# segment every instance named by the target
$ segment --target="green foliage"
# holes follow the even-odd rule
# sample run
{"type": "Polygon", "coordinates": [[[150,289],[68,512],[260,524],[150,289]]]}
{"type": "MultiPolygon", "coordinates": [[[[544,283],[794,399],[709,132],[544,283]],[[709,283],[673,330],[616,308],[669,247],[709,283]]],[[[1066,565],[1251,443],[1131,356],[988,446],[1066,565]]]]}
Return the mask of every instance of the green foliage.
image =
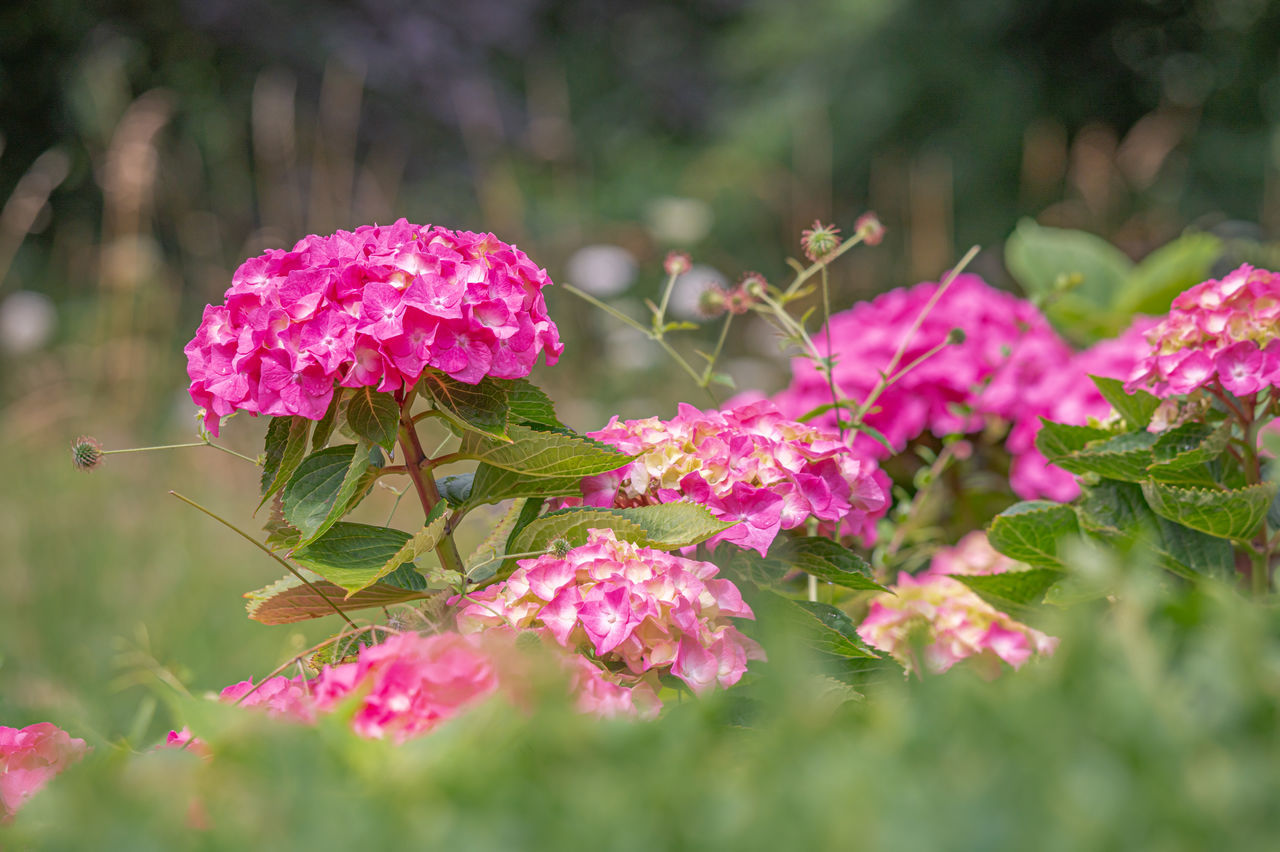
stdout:
{"type": "Polygon", "coordinates": [[[716,519],[703,505],[682,502],[628,508],[599,508],[585,507],[556,510],[535,519],[514,535],[508,547],[511,552],[539,552],[547,549],[553,540],[566,539],[572,546],[585,543],[589,529],[612,529],[619,539],[654,548],[668,550],[696,545],[733,525],[716,519]]]}
{"type": "Polygon", "coordinates": [[[424,591],[408,589],[388,583],[376,583],[354,593],[304,569],[303,574],[310,582],[309,586],[291,574],[268,586],[245,594],[247,612],[250,619],[266,625],[279,625],[299,622],[334,615],[334,606],[345,612],[369,608],[389,606],[428,597],[424,591]]]}
{"type": "Polygon", "coordinates": [[[1155,459],[1152,449],[1156,442],[1156,435],[1143,431],[1125,433],[1105,440],[1092,443],[1084,449],[1055,458],[1053,462],[1064,469],[1077,474],[1093,473],[1106,478],[1140,483],[1149,477],[1148,469],[1155,459]]]}
{"type": "Polygon", "coordinates": [[[553,429],[564,429],[563,424],[558,420],[554,405],[545,392],[526,379],[494,380],[497,385],[505,390],[509,422],[527,424],[553,429]]]}
{"type": "Polygon", "coordinates": [[[1000,513],[993,520],[988,530],[989,541],[996,550],[1015,560],[1037,567],[1066,570],[1059,553],[1063,539],[1078,534],[1079,526],[1075,512],[1071,507],[1047,501],[1038,500],[1020,502],[1000,513]]]}
{"type": "Polygon", "coordinates": [[[1190,232],[1152,253],[1137,265],[1108,241],[1088,232],[1042,226],[1030,219],[1023,219],[1005,243],[1005,261],[1009,270],[1032,299],[1043,306],[1047,317],[1068,336],[1083,343],[1120,333],[1137,313],[1161,314],[1167,310],[1174,296],[1189,286],[1206,279],[1223,249],[1221,239],[1204,233],[1190,232]]]}
{"type": "Polygon", "coordinates": [[[1241,541],[1246,541],[1256,535],[1265,523],[1267,512],[1277,492],[1276,483],[1263,483],[1238,489],[1224,490],[1179,487],[1157,482],[1146,482],[1142,484],[1143,495],[1156,513],[1170,520],[1213,536],[1241,541]]]}
{"type": "Polygon", "coordinates": [[[581,476],[534,476],[484,463],[477,466],[472,486],[465,500],[469,508],[515,498],[577,496],[581,494],[581,476]]]}
{"type": "Polygon", "coordinates": [[[377,392],[371,387],[360,387],[351,390],[345,409],[346,422],[355,436],[374,445],[378,445],[389,451],[393,449],[398,436],[400,408],[391,394],[377,392]]]}
{"type": "Polygon", "coordinates": [[[313,453],[302,462],[284,487],[282,505],[285,520],[301,533],[300,544],[305,545],[320,536],[351,508],[350,501],[359,493],[358,486],[373,462],[369,444],[361,443],[330,447],[313,453]]]}
{"type": "Polygon", "coordinates": [[[258,509],[269,500],[288,482],[306,455],[307,442],[311,429],[312,421],[300,416],[270,418],[266,435],[260,488],[262,497],[258,509]]]}
{"type": "Polygon", "coordinates": [[[523,475],[542,477],[580,477],[608,472],[623,466],[635,457],[622,454],[608,445],[581,436],[536,430],[527,426],[512,424],[507,427],[508,440],[504,442],[483,437],[474,431],[464,434],[460,455],[499,468],[523,475]]]}
{"type": "MultiPolygon", "coordinates": [[[[406,564],[414,562],[437,546],[445,533],[445,503],[437,503],[421,529],[413,535],[398,530],[358,523],[337,521],[323,534],[291,554],[292,560],[315,571],[325,579],[345,589],[349,597],[371,585],[406,564]]],[[[438,582],[458,581],[440,569],[429,569],[430,578],[438,582]]]]}
{"type": "Polygon", "coordinates": [[[1161,402],[1158,398],[1143,390],[1129,392],[1124,389],[1124,383],[1116,379],[1097,376],[1089,376],[1101,394],[1124,419],[1130,428],[1136,430],[1145,430],[1150,423],[1153,414],[1161,402]]]}
{"type": "Polygon", "coordinates": [[[346,389],[339,385],[335,387],[333,397],[328,408],[321,420],[316,423],[311,446],[312,452],[318,451],[326,446],[334,431],[339,425],[342,418],[344,398],[346,389]]]}
{"type": "Polygon", "coordinates": [[[1100,428],[1057,423],[1041,417],[1042,426],[1036,437],[1036,446],[1048,461],[1055,463],[1060,458],[1082,450],[1090,443],[1111,437],[1112,433],[1100,428]]]}
{"type": "Polygon", "coordinates": [[[486,377],[476,384],[463,383],[435,370],[427,369],[420,378],[417,389],[432,399],[437,409],[444,414],[449,421],[461,429],[482,434],[496,441],[505,442],[509,440],[506,429],[508,421],[508,392],[498,381],[486,377]]]}
{"type": "Polygon", "coordinates": [[[775,583],[791,570],[800,569],[824,581],[853,590],[872,590],[885,591],[884,587],[872,579],[870,566],[864,558],[831,539],[815,536],[796,536],[780,535],[775,540],[767,556],[763,557],[751,550],[734,551],[729,560],[734,572],[755,583],[775,583]]]}
{"type": "Polygon", "coordinates": [[[955,579],[963,583],[985,600],[1003,611],[1017,613],[1043,601],[1047,592],[1064,577],[1064,572],[1050,568],[1032,568],[1025,570],[986,575],[950,575],[955,579]]]}

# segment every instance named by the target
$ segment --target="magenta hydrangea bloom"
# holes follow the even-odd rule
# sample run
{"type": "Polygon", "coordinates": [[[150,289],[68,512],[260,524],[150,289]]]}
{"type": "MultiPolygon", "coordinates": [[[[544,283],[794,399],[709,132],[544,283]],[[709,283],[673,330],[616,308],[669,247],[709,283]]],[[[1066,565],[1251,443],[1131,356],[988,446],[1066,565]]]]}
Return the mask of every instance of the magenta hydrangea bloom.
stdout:
{"type": "Polygon", "coordinates": [[[1019,564],[996,552],[980,530],[966,536],[957,546],[936,553],[928,571],[913,576],[904,572],[888,593],[875,596],[857,632],[865,642],[895,657],[909,673],[921,665],[935,673],[944,672],[963,659],[972,658],[982,673],[992,677],[1000,671],[1000,660],[1018,669],[1034,655],[1049,655],[1056,649],[1058,640],[1022,624],[987,603],[951,574],[992,574],[1019,569],[1019,564]],[[915,648],[923,647],[924,661],[915,659],[915,648]]]}
{"type": "Polygon", "coordinates": [[[192,400],[205,411],[206,427],[216,435],[220,418],[236,410],[277,416],[296,415],[322,419],[337,385],[391,392],[414,384],[425,369],[435,368],[471,385],[488,376],[510,380],[528,375],[540,353],[553,364],[563,349],[556,326],[548,317],[542,291],[551,281],[546,273],[517,248],[485,234],[414,225],[402,219],[390,226],[366,226],[325,237],[307,236],[290,251],[273,250],[244,262],[234,275],[223,305],[207,306],[196,337],[185,347],[192,400]]]}
{"type": "Polygon", "coordinates": [[[583,479],[584,504],[598,506],[628,506],[689,500],[705,506],[719,519],[738,523],[709,540],[713,547],[722,540],[765,554],[779,531],[797,528],[814,518],[832,527],[843,523],[850,532],[866,534],[887,506],[887,480],[872,461],[858,456],[834,434],[786,419],[771,402],[761,401],[715,411],[704,411],[682,403],[675,418],[621,421],[615,416],[604,429],[587,435],[639,458],[617,471],[583,479]]]}
{"type": "Polygon", "coordinates": [[[1170,312],[1148,335],[1149,347],[1128,377],[1126,389],[1146,388],[1158,396],[1184,395],[1205,387],[1220,388],[1239,396],[1248,396],[1280,380],[1280,274],[1244,264],[1220,280],[1208,280],[1183,292],[1174,300],[1170,312]]]}
{"type": "Polygon", "coordinates": [[[50,723],[38,723],[19,729],[0,725],[0,825],[8,823],[27,800],[47,784],[52,778],[83,757],[88,750],[84,740],[72,737],[65,731],[50,723]]]}
{"type": "Polygon", "coordinates": [[[763,650],[731,624],[730,619],[755,617],[732,581],[717,577],[717,566],[617,540],[612,530],[591,530],[586,544],[569,550],[564,557],[549,554],[519,562],[517,570],[504,581],[467,595],[468,604],[458,613],[458,629],[468,633],[500,627],[533,630],[570,649],[589,649],[600,662],[621,664],[644,697],[636,703],[651,708],[657,700],[647,673],[668,671],[696,692],[733,685],[741,678],[749,659],[763,659],[763,650]]]}

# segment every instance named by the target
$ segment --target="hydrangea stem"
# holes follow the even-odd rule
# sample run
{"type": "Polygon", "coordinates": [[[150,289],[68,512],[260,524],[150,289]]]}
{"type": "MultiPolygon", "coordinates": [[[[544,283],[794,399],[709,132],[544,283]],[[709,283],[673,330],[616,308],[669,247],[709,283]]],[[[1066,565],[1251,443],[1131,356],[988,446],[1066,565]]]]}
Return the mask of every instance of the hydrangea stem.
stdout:
{"type": "MultiPolygon", "coordinates": [[[[411,400],[406,400],[402,409],[400,437],[399,442],[403,452],[406,470],[418,494],[425,515],[429,517],[433,509],[442,500],[430,470],[424,463],[427,459],[422,447],[409,410],[411,400]]],[[[445,534],[434,550],[444,569],[458,572],[465,579],[465,570],[461,558],[451,534],[445,534]]]]}

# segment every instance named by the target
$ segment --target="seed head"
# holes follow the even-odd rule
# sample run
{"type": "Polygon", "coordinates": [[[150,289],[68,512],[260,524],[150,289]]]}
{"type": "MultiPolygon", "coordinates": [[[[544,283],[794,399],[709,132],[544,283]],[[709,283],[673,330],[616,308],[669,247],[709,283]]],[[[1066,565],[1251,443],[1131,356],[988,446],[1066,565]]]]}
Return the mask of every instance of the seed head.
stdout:
{"type": "Polygon", "coordinates": [[[89,472],[101,464],[103,456],[101,444],[95,439],[88,436],[79,436],[71,444],[73,465],[79,470],[89,472]]]}
{"type": "Polygon", "coordinates": [[[729,292],[719,285],[712,285],[703,290],[699,296],[697,309],[700,314],[707,318],[716,318],[726,311],[729,292]]]}
{"type": "Polygon", "coordinates": [[[866,245],[877,245],[882,242],[885,232],[885,227],[874,212],[869,211],[858,218],[855,222],[855,231],[866,245]]]}
{"type": "Polygon", "coordinates": [[[811,261],[819,261],[829,256],[840,246],[842,239],[839,235],[840,229],[833,225],[825,225],[819,220],[815,220],[812,228],[803,230],[801,244],[805,254],[811,261]]]}
{"type": "Polygon", "coordinates": [[[689,271],[692,265],[690,256],[685,253],[673,251],[669,252],[664,262],[664,269],[667,274],[671,276],[679,275],[689,271]]]}
{"type": "Polygon", "coordinates": [[[760,273],[752,271],[744,274],[739,283],[740,289],[753,300],[759,300],[763,298],[767,291],[767,280],[760,273]]]}
{"type": "Polygon", "coordinates": [[[559,558],[565,558],[568,554],[572,547],[569,541],[564,538],[555,538],[550,545],[551,551],[559,558]]]}

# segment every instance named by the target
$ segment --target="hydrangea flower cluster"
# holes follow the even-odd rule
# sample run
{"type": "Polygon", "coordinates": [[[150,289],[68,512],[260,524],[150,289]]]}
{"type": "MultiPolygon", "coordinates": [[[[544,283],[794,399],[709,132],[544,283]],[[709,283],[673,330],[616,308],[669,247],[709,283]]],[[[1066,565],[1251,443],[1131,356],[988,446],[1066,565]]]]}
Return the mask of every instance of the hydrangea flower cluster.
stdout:
{"type": "Polygon", "coordinates": [[[1147,386],[1157,396],[1183,395],[1214,384],[1237,396],[1248,396],[1280,380],[1280,274],[1244,264],[1220,280],[1208,280],[1185,291],[1174,300],[1170,312],[1148,335],[1150,347],[1128,377],[1127,390],[1147,386]]]}
{"type": "Polygon", "coordinates": [[[720,520],[739,522],[709,540],[713,547],[722,540],[765,554],[780,530],[799,527],[812,517],[829,524],[846,523],[852,532],[862,534],[874,529],[874,521],[887,507],[887,480],[869,460],[861,458],[833,434],[786,419],[772,403],[761,401],[717,411],[704,411],[682,403],[675,418],[665,422],[657,418],[620,422],[616,415],[605,428],[587,435],[639,458],[619,470],[583,479],[584,503],[596,506],[627,506],[688,500],[704,505],[720,520]]]}
{"type": "MultiPolygon", "coordinates": [[[[1026,498],[1070,499],[1079,491],[1071,474],[1048,465],[1033,444],[1043,416],[1059,421],[1084,423],[1087,416],[1105,416],[1110,407],[1086,376],[1091,373],[1122,379],[1139,356],[1141,341],[1135,332],[1076,354],[1030,302],[987,286],[977,275],[959,275],[938,300],[913,335],[911,329],[939,286],[933,282],[891,291],[831,317],[828,333],[815,339],[825,355],[831,345],[836,360],[834,378],[843,395],[855,401],[867,399],[904,339],[911,335],[898,366],[903,368],[935,349],[943,347],[892,383],[878,398],[864,421],[885,435],[897,452],[927,430],[938,436],[979,431],[992,418],[1013,426],[1006,447],[1014,458],[1010,481],[1015,492],[1026,498]],[[955,328],[963,332],[963,341],[943,346],[955,328]]],[[[806,358],[796,358],[791,385],[773,398],[781,411],[795,418],[831,401],[827,378],[806,358]]],[[[852,438],[857,453],[877,460],[890,454],[886,446],[860,432],[852,438]]],[[[836,414],[827,412],[812,421],[833,428],[836,414]]]]}
{"type": "Polygon", "coordinates": [[[88,750],[84,739],[75,738],[51,723],[38,723],[19,729],[0,725],[0,825],[8,823],[27,800],[45,786],[52,778],[83,757],[88,750]]]}
{"type": "Polygon", "coordinates": [[[915,648],[923,647],[923,665],[931,672],[942,673],[964,658],[974,658],[984,673],[995,676],[1001,660],[1018,669],[1034,654],[1049,655],[1055,650],[1058,640],[1020,623],[991,606],[951,574],[994,574],[1016,569],[1017,563],[996,552],[980,530],[967,535],[957,546],[938,552],[927,571],[914,576],[901,572],[897,586],[890,586],[891,592],[873,597],[868,614],[856,631],[870,645],[893,655],[910,673],[921,664],[915,657],[915,648]]]}
{"type": "Polygon", "coordinates": [[[749,659],[764,659],[761,648],[730,623],[730,617],[755,618],[734,583],[717,576],[717,566],[617,540],[613,530],[591,530],[586,544],[569,550],[563,558],[552,553],[523,561],[507,580],[468,595],[469,604],[458,613],[458,628],[467,633],[505,626],[537,631],[569,649],[589,649],[602,664],[620,662],[636,681],[631,701],[638,707],[656,710],[659,702],[648,681],[638,679],[650,671],[668,671],[696,692],[733,685],[741,678],[749,659]]]}
{"type": "Polygon", "coordinates": [[[191,399],[205,410],[206,426],[216,436],[220,417],[237,410],[278,416],[298,415],[317,420],[324,416],[337,384],[346,387],[371,386],[388,393],[413,384],[427,367],[437,369],[460,381],[475,384],[486,376],[509,379],[527,376],[540,352],[553,364],[562,350],[556,326],[549,320],[541,289],[551,283],[547,273],[516,248],[486,234],[414,225],[402,219],[389,227],[366,226],[325,237],[311,235],[298,242],[291,251],[273,250],[243,263],[234,275],[223,305],[207,307],[195,338],[186,346],[191,399]]]}

